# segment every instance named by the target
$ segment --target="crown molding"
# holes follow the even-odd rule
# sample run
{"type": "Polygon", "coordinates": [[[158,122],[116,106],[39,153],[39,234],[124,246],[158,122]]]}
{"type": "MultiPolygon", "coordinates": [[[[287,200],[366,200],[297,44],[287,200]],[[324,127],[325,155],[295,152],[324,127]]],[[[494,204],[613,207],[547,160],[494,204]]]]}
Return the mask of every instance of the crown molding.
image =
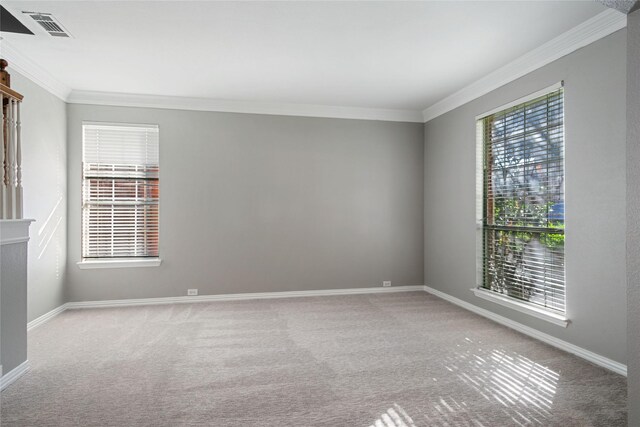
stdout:
{"type": "Polygon", "coordinates": [[[1,39],[2,57],[6,59],[9,63],[8,71],[14,70],[62,100],[66,101],[72,89],[58,80],[44,68],[22,54],[5,39],[1,39]]]}
{"type": "Polygon", "coordinates": [[[73,90],[66,101],[75,104],[82,104],[169,109],[256,114],[353,119],[423,123],[421,111],[413,110],[385,109],[304,104],[270,103],[185,97],[134,94],[73,90]]]}
{"type": "Polygon", "coordinates": [[[562,57],[626,27],[627,20],[626,15],[612,9],[608,9],[588,20],[489,74],[477,81],[448,96],[440,101],[427,108],[423,112],[423,121],[427,122],[443,114],[467,103],[562,57]]]}
{"type": "Polygon", "coordinates": [[[432,105],[422,111],[304,104],[254,102],[199,98],[73,90],[58,80],[45,69],[22,54],[7,41],[2,39],[2,56],[10,62],[10,67],[64,101],[69,103],[187,110],[312,117],[371,120],[421,123],[426,122],[454,109],[585,46],[626,27],[627,16],[615,10],[610,9],[601,13],[469,85],[432,105]]]}

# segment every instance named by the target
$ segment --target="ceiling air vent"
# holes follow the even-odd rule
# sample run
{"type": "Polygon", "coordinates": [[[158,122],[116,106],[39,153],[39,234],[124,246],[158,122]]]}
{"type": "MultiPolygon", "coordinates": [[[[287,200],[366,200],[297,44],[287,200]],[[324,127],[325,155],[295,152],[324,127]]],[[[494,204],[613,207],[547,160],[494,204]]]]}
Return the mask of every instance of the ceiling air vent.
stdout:
{"type": "Polygon", "coordinates": [[[65,30],[61,23],[49,13],[29,12],[22,12],[29,16],[41,26],[46,32],[52,36],[59,37],[71,37],[69,33],[65,30]]]}

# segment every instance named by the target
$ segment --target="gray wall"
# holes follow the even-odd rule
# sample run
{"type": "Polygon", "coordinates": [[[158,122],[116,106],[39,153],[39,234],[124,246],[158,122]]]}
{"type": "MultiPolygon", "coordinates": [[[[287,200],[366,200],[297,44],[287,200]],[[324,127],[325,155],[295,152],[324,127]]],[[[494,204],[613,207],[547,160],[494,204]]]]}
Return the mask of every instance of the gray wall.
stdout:
{"type": "Polygon", "coordinates": [[[12,69],[9,63],[12,88],[25,96],[21,107],[24,204],[24,218],[36,219],[30,228],[30,237],[28,259],[28,320],[31,321],[66,302],[64,292],[66,261],[66,184],[66,149],[67,145],[66,128],[66,103],[12,69]]]}
{"type": "Polygon", "coordinates": [[[622,363],[626,363],[626,332],[625,205],[626,47],[626,32],[621,30],[425,124],[425,282],[428,286],[622,363]],[[566,329],[475,297],[470,290],[476,285],[475,166],[476,125],[475,116],[561,81],[565,81],[566,181],[566,247],[567,313],[572,322],[566,329]]]}
{"type": "Polygon", "coordinates": [[[0,365],[2,365],[2,375],[7,374],[27,360],[27,333],[26,329],[27,319],[27,291],[26,287],[27,277],[27,268],[25,263],[27,244],[22,243],[0,245],[0,251],[2,255],[0,259],[0,303],[0,365]]]}
{"type": "Polygon", "coordinates": [[[628,292],[627,315],[628,329],[627,333],[628,341],[628,398],[629,422],[630,426],[640,425],[640,249],[640,10],[628,15],[627,38],[627,148],[627,268],[628,292]]]}
{"type": "Polygon", "coordinates": [[[212,294],[350,288],[382,286],[382,280],[391,280],[394,285],[421,285],[423,281],[422,199],[423,195],[423,131],[422,124],[132,108],[68,104],[69,151],[68,294],[70,301],[157,297],[186,295],[188,288],[198,288],[201,295],[212,294]],[[81,121],[102,121],[159,124],[161,166],[160,237],[161,267],[145,268],[80,270],[76,264],[81,255],[81,121]]]}

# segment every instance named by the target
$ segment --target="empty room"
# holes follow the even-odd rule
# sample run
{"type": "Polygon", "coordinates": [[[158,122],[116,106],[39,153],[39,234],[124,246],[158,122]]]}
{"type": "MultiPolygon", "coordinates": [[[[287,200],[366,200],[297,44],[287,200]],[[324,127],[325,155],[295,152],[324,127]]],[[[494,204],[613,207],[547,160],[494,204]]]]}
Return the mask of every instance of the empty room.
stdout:
{"type": "Polygon", "coordinates": [[[2,97],[0,168],[0,426],[291,426],[429,427],[434,426],[640,426],[640,1],[59,1],[3,0],[0,10],[0,90],[2,97]]]}

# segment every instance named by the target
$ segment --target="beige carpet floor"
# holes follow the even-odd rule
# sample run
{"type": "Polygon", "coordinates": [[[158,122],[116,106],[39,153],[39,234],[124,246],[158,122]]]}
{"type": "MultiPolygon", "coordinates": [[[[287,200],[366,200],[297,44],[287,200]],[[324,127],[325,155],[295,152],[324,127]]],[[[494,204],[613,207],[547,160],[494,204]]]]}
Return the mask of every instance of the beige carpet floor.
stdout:
{"type": "Polygon", "coordinates": [[[403,293],[240,301],[78,310],[68,311],[29,333],[30,371],[1,394],[2,426],[351,426],[402,427],[435,426],[626,426],[626,382],[625,378],[494,323],[426,293],[403,293]]]}

